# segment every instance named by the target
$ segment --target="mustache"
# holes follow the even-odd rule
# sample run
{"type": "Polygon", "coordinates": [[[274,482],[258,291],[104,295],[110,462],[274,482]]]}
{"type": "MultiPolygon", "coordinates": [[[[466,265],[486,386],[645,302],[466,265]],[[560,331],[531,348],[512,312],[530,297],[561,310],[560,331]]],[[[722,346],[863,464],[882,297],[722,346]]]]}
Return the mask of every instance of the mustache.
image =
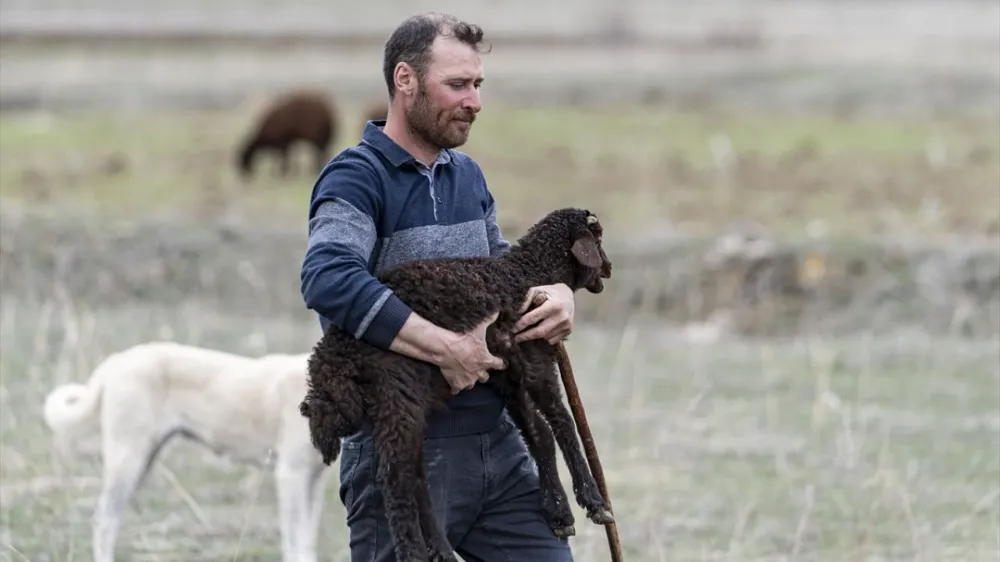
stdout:
{"type": "Polygon", "coordinates": [[[456,120],[461,121],[467,122],[467,123],[471,124],[477,119],[475,112],[468,111],[464,111],[459,113],[455,118],[456,120]]]}

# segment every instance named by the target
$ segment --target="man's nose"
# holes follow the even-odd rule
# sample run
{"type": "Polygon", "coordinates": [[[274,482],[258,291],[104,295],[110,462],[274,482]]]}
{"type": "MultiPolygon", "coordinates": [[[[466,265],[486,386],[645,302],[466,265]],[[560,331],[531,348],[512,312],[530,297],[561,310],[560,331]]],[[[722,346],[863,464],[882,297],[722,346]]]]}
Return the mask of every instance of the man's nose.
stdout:
{"type": "Polygon", "coordinates": [[[473,90],[465,99],[463,105],[464,108],[473,112],[477,113],[482,109],[482,105],[479,90],[473,90]]]}

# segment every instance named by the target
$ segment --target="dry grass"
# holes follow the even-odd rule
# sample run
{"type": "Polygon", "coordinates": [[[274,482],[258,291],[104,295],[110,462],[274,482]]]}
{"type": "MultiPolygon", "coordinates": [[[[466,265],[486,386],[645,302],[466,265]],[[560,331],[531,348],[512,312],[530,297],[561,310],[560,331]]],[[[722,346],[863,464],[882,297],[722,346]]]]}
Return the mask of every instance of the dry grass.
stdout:
{"type": "MultiPolygon", "coordinates": [[[[568,345],[608,477],[630,562],[717,560],[863,560],[982,561],[996,559],[1000,488],[1000,415],[997,410],[999,350],[995,342],[872,339],[862,335],[846,339],[776,343],[725,343],[704,347],[684,345],[664,330],[630,328],[615,334],[591,325],[580,329],[568,345]]],[[[7,297],[0,315],[2,382],[0,386],[0,533],[4,560],[61,561],[88,559],[90,517],[99,485],[100,468],[91,443],[78,445],[85,451],[69,458],[57,455],[39,415],[45,393],[57,383],[83,379],[104,354],[147,339],[163,337],[247,353],[305,349],[315,336],[313,323],[287,318],[244,316],[192,306],[91,310],[82,304],[54,299],[37,308],[7,297]]],[[[168,448],[126,517],[120,560],[274,560],[279,553],[272,477],[258,468],[226,463],[193,444],[179,442],[168,448]]],[[[331,479],[321,546],[324,561],[347,560],[343,513],[331,479]]],[[[578,562],[606,561],[604,530],[584,523],[573,542],[578,562]]]]}
{"type": "MultiPolygon", "coordinates": [[[[868,330],[822,339],[726,340],[710,345],[691,345],[666,328],[632,323],[619,330],[582,325],[568,344],[604,463],[629,561],[789,560],[856,561],[864,560],[997,561],[1000,511],[1000,344],[994,340],[932,339],[916,329],[897,337],[875,336],[868,330]]],[[[318,338],[317,324],[296,303],[297,271],[263,271],[285,261],[290,243],[269,241],[270,226],[291,226],[301,233],[313,174],[280,180],[264,172],[254,184],[242,185],[232,174],[232,148],[247,125],[245,111],[222,113],[4,118],[0,122],[0,200],[65,211],[95,211],[102,217],[195,213],[214,223],[224,211],[266,222],[247,243],[257,254],[197,263],[190,255],[216,255],[195,243],[216,244],[221,234],[191,227],[191,237],[154,229],[130,251],[63,229],[6,237],[0,253],[7,280],[0,305],[0,561],[89,560],[89,526],[101,470],[90,441],[75,457],[58,455],[40,418],[44,394],[61,381],[83,380],[102,356],[137,342],[163,338],[250,354],[308,349],[318,338]],[[103,268],[116,260],[115,269],[133,274],[102,286],[103,268]],[[199,271],[174,271],[156,259],[199,264],[199,271]],[[87,297],[111,292],[114,302],[87,297]]],[[[834,234],[856,236],[894,228],[921,233],[995,229],[1000,218],[1000,146],[995,123],[862,123],[813,118],[671,114],[653,110],[514,109],[488,106],[467,149],[479,159],[502,206],[501,219],[512,234],[554,206],[585,205],[601,214],[611,234],[653,228],[666,223],[713,231],[737,218],[755,219],[792,236],[816,228],[819,220],[834,234]]],[[[193,444],[178,442],[167,450],[126,517],[120,559],[141,561],[276,560],[279,543],[273,483],[266,470],[226,462],[193,444]]],[[[320,547],[324,561],[347,561],[343,512],[332,478],[320,547]]],[[[603,530],[583,523],[573,544],[578,562],[607,560],[603,530]]],[[[357,136],[361,122],[351,112],[342,146],[357,136]]],[[[665,284],[674,262],[643,270],[662,271],[665,284]]]]}
{"type": "MultiPolygon", "coordinates": [[[[810,227],[854,235],[908,227],[926,234],[945,231],[996,231],[1000,224],[1000,145],[995,122],[860,122],[827,118],[756,115],[680,114],[640,107],[594,109],[501,107],[488,105],[465,149],[478,159],[501,205],[501,219],[510,230],[519,230],[553,207],[568,204],[589,206],[617,230],[669,225],[712,231],[736,219],[755,219],[779,231],[798,235],[810,227]]],[[[4,117],[0,134],[0,198],[130,215],[178,210],[214,216],[225,209],[271,220],[302,221],[314,177],[310,171],[286,180],[274,177],[267,162],[258,181],[244,186],[233,174],[233,148],[249,125],[249,112],[234,110],[229,112],[159,113],[150,116],[85,114],[26,118],[4,117]]],[[[348,108],[340,145],[353,144],[360,133],[360,108],[348,108]]]]}

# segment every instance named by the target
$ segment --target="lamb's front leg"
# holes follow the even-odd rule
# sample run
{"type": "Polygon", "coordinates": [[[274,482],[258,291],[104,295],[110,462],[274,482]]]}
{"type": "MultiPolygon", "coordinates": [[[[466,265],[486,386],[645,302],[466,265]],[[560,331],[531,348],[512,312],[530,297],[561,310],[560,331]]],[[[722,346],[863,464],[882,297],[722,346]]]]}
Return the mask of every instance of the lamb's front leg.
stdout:
{"type": "Polygon", "coordinates": [[[560,480],[556,460],[556,445],[550,428],[537,412],[523,387],[507,395],[507,407],[512,419],[519,429],[529,452],[534,459],[538,468],[541,502],[544,516],[557,537],[566,538],[575,535],[574,519],[565,490],[560,480]]]}
{"type": "Polygon", "coordinates": [[[532,362],[529,367],[531,371],[525,383],[529,394],[551,427],[556,440],[563,454],[572,479],[577,501],[586,511],[589,519],[598,524],[606,524],[614,521],[610,508],[602,496],[584,455],[575,424],[571,414],[563,403],[555,363],[547,361],[532,362]]]}

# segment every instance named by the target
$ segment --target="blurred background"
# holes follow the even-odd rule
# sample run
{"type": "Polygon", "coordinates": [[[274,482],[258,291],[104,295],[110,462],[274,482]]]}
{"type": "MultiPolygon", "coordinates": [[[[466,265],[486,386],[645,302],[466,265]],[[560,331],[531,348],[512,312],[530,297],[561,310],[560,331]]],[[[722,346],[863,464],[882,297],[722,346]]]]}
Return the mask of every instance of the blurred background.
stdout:
{"type": "MultiPolygon", "coordinates": [[[[299,146],[287,175],[274,157],[262,153],[252,175],[239,173],[239,152],[270,103],[295,90],[325,95],[336,123],[331,154],[358,142],[367,115],[388,103],[381,68],[383,42],[402,18],[428,10],[448,12],[483,26],[493,50],[484,56],[483,110],[464,149],[479,162],[499,203],[499,221],[511,241],[553,207],[585,206],[601,217],[614,274],[601,295],[578,294],[575,332],[568,345],[602,459],[628,560],[872,560],[971,561],[1000,560],[1000,3],[984,0],[776,0],[460,1],[370,0],[360,3],[241,1],[2,0],[0,21],[0,560],[55,561],[89,559],[90,519],[100,484],[100,459],[92,442],[70,460],[56,455],[40,413],[45,394],[58,383],[85,380],[101,358],[137,343],[161,338],[251,355],[309,352],[321,334],[298,291],[309,198],[315,177],[311,152],[299,146]]],[[[125,516],[119,561],[278,560],[280,551],[273,481],[267,469],[223,460],[193,443],[170,444],[125,516]]],[[[321,534],[321,560],[347,561],[347,532],[333,476],[321,534]]],[[[578,562],[608,560],[603,529],[582,522],[573,541],[578,562]]]]}

